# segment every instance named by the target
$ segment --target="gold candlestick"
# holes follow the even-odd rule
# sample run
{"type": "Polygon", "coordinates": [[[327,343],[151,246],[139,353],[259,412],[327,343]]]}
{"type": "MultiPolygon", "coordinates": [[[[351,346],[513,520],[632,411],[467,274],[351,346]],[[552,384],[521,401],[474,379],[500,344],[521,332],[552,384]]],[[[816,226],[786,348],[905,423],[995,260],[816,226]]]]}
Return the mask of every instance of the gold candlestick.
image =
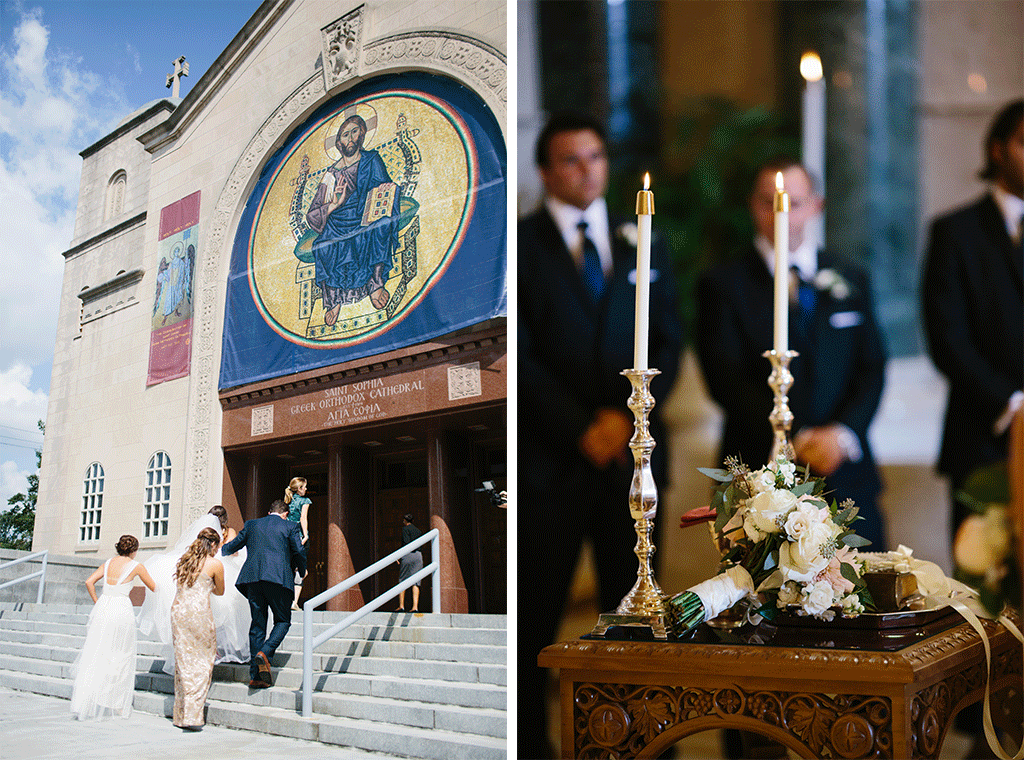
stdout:
{"type": "Polygon", "coordinates": [[[781,354],[773,349],[764,352],[763,356],[769,359],[772,365],[772,371],[768,379],[769,386],[773,389],[775,398],[774,407],[769,417],[774,433],[774,438],[769,462],[775,461],[780,454],[787,454],[789,445],[788,436],[794,417],[788,405],[788,391],[793,383],[793,377],[789,369],[790,361],[799,354],[797,352],[787,350],[781,354]]]}
{"type": "Polygon", "coordinates": [[[622,372],[631,382],[633,390],[627,403],[635,418],[635,430],[629,444],[634,460],[634,472],[629,495],[629,510],[634,520],[637,539],[635,550],[639,563],[636,583],[613,613],[602,613],[591,635],[603,636],[611,626],[643,627],[650,628],[656,639],[667,639],[668,625],[664,596],[654,577],[650,559],[656,550],[652,540],[653,520],[657,511],[657,490],[651,468],[651,455],[655,442],[649,431],[649,415],[656,403],[649,389],[651,379],[661,372],[656,369],[629,369],[622,372]]]}

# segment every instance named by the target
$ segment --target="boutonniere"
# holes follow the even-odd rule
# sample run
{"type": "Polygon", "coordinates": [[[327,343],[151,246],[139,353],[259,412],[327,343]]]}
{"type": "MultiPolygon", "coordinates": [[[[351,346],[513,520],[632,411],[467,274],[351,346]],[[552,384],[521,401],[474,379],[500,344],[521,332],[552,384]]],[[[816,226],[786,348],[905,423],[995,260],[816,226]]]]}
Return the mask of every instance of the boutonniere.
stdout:
{"type": "Polygon", "coordinates": [[[813,282],[815,288],[820,291],[827,291],[832,298],[836,300],[844,300],[850,296],[852,292],[852,287],[846,279],[834,269],[821,269],[815,276],[813,282]]]}
{"type": "Polygon", "coordinates": [[[638,240],[638,229],[636,223],[630,222],[626,222],[619,225],[616,229],[615,233],[618,238],[622,240],[631,247],[636,247],[638,240]]]}

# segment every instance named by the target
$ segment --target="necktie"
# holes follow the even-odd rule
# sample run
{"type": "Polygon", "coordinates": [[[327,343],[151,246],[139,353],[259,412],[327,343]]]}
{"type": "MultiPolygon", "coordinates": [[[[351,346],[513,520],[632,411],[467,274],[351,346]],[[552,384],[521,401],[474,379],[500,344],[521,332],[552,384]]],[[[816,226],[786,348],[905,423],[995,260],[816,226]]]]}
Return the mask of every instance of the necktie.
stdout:
{"type": "Polygon", "coordinates": [[[580,221],[578,225],[582,238],[582,248],[583,258],[582,277],[589,294],[595,303],[599,301],[603,293],[605,285],[604,274],[596,247],[594,243],[587,234],[587,221],[580,221]]]}
{"type": "Polygon", "coordinates": [[[796,283],[796,303],[799,308],[799,326],[802,334],[808,334],[816,305],[816,292],[813,285],[803,280],[797,267],[793,266],[791,271],[796,283]]]}

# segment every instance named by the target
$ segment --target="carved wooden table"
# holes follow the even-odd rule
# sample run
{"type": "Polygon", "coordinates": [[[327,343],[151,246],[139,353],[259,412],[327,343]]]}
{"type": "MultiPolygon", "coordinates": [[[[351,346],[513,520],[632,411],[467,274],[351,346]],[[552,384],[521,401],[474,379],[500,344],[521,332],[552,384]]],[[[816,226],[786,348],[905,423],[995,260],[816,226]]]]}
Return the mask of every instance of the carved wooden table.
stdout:
{"type": "MultiPolygon", "coordinates": [[[[977,633],[952,612],[923,626],[882,632],[866,645],[864,632],[760,626],[720,633],[701,625],[693,640],[664,642],[581,639],[546,647],[537,658],[541,667],[560,668],[561,757],[656,758],[679,739],[701,731],[730,728],[754,732],[782,744],[803,758],[936,758],[954,714],[982,697],[987,673],[983,645],[977,633]]],[[[992,652],[993,721],[1021,741],[1022,647],[1003,626],[986,621],[992,652]]]]}

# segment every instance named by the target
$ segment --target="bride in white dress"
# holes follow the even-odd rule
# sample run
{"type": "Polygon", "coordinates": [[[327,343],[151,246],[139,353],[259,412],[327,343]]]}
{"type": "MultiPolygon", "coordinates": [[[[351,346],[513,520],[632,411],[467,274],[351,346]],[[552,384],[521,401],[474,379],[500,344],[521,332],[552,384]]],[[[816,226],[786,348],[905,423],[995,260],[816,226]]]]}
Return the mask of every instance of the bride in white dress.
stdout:
{"type": "Polygon", "coordinates": [[[84,646],[73,667],[75,677],[70,708],[73,715],[80,720],[116,717],[127,718],[131,714],[135,682],[137,651],[136,622],[129,594],[135,578],[139,577],[151,591],[155,591],[155,583],[145,568],[134,560],[139,542],[133,535],[123,535],[116,545],[118,556],[110,558],[84,582],[95,605],[90,613],[84,646]],[[101,595],[97,598],[95,585],[101,578],[105,581],[101,595]]]}
{"type": "MultiPolygon", "coordinates": [[[[227,526],[227,512],[222,506],[216,505],[205,515],[196,520],[183,531],[176,545],[168,552],[151,556],[144,564],[158,585],[157,593],[147,595],[139,613],[139,629],[145,636],[159,640],[163,644],[164,672],[174,674],[174,661],[170,613],[176,589],[173,575],[179,560],[203,528],[212,528],[222,535],[224,543],[234,537],[235,531],[227,526]]],[[[217,556],[224,564],[225,588],[224,595],[211,597],[211,605],[217,632],[217,662],[249,663],[249,636],[250,614],[248,600],[236,590],[234,583],[246,557],[246,548],[242,549],[231,556],[217,556]]]]}

